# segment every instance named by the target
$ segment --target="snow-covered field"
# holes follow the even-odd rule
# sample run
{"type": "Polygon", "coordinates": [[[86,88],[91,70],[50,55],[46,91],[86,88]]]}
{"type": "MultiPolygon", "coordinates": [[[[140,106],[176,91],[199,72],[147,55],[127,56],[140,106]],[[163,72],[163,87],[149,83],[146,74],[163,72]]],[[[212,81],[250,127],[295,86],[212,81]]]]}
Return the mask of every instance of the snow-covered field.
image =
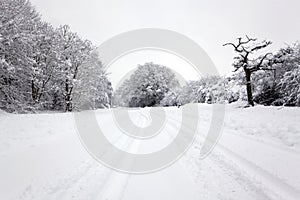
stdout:
{"type": "MultiPolygon", "coordinates": [[[[123,174],[107,168],[94,160],[83,147],[77,134],[74,119],[72,113],[50,114],[31,114],[17,115],[0,112],[0,200],[18,199],[23,200],[53,200],[78,199],[87,200],[91,199],[108,200],[122,199],[127,200],[163,200],[224,199],[263,200],[272,199],[295,200],[300,198],[300,108],[266,107],[260,106],[244,109],[234,105],[226,106],[226,113],[222,135],[218,144],[211,154],[204,159],[199,159],[200,144],[197,140],[181,159],[171,166],[165,169],[155,173],[141,175],[123,174]]],[[[166,109],[167,116],[171,116],[163,130],[164,134],[172,137],[178,124],[180,124],[181,108],[171,107],[166,109]]],[[[109,137],[120,134],[115,132],[110,110],[100,110],[96,112],[99,125],[110,133],[109,137]]],[[[206,132],[209,128],[211,112],[211,105],[199,104],[199,132],[206,132]]],[[[148,123],[148,109],[132,110],[131,117],[134,122],[142,126],[148,123]]],[[[153,145],[154,151],[164,146],[164,140],[157,137],[145,144],[148,148],[140,144],[141,151],[146,151],[153,145]]],[[[121,148],[130,138],[122,137],[113,144],[121,148]]]]}

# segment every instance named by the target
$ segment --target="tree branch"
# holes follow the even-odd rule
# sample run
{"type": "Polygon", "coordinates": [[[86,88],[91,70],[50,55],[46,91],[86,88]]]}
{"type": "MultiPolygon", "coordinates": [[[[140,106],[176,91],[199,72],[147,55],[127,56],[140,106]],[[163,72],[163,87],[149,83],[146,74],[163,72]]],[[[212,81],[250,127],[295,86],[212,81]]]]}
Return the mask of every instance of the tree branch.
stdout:
{"type": "Polygon", "coordinates": [[[263,62],[267,57],[268,55],[272,55],[272,53],[268,53],[264,55],[261,59],[259,63],[256,67],[259,68],[262,66],[263,62]]]}
{"type": "Polygon", "coordinates": [[[230,45],[234,47],[234,50],[240,53],[242,53],[242,50],[238,49],[240,45],[241,44],[236,45],[232,43],[225,43],[227,44],[223,44],[223,46],[227,46],[230,45]]]}
{"type": "Polygon", "coordinates": [[[252,52],[262,49],[270,45],[271,44],[273,43],[269,41],[264,41],[263,44],[256,46],[250,50],[252,52]]]}
{"type": "Polygon", "coordinates": [[[235,51],[240,53],[244,52],[249,53],[251,52],[247,50],[246,49],[243,45],[250,43],[251,41],[255,41],[258,39],[254,38],[250,38],[246,35],[247,40],[243,41],[243,39],[241,37],[237,38],[238,42],[238,44],[230,43],[223,44],[223,46],[227,46],[230,45],[234,47],[235,51]],[[242,47],[241,48],[241,49],[238,48],[242,47]]]}

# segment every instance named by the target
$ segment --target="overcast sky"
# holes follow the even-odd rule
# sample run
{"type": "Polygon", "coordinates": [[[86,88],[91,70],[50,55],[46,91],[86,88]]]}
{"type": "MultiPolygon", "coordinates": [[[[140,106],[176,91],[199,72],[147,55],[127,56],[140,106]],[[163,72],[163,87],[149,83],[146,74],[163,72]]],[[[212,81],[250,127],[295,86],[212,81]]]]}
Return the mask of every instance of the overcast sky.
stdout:
{"type": "MultiPolygon", "coordinates": [[[[213,61],[221,74],[229,74],[232,70],[231,66],[233,54],[232,49],[228,47],[222,47],[223,43],[233,40],[238,37],[246,34],[261,39],[268,39],[274,42],[269,50],[276,50],[286,44],[290,44],[300,40],[300,16],[299,12],[300,4],[300,0],[250,0],[246,1],[242,0],[164,0],[30,0],[33,4],[42,15],[45,20],[56,26],[63,24],[71,25],[71,29],[86,39],[91,40],[94,44],[99,45],[106,40],[113,36],[126,31],[142,28],[161,28],[176,31],[185,35],[195,41],[206,51],[213,61]]],[[[144,52],[144,55],[140,54],[138,61],[126,59],[122,64],[121,59],[118,65],[134,65],[142,60],[149,61],[159,54],[152,54],[148,56],[144,52]]],[[[168,60],[162,55],[160,55],[162,61],[168,60]]],[[[170,60],[170,65],[176,65],[176,62],[170,60]]],[[[158,63],[160,58],[155,59],[158,63]]]]}

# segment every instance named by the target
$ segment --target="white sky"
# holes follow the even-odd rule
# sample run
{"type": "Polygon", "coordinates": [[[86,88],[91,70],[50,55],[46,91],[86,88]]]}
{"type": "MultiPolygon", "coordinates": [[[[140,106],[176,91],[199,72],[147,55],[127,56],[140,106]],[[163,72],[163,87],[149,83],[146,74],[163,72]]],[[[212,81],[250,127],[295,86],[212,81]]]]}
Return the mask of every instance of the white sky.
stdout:
{"type": "MultiPolygon", "coordinates": [[[[231,47],[222,47],[222,44],[233,41],[238,37],[246,34],[261,39],[268,39],[274,42],[269,49],[276,50],[284,45],[293,43],[300,39],[300,16],[299,12],[300,4],[300,0],[204,0],[108,0],[30,0],[33,4],[42,15],[44,19],[56,26],[62,24],[67,24],[71,26],[71,29],[86,39],[91,40],[94,44],[99,45],[106,40],[117,34],[135,29],[144,28],[161,28],[176,31],[185,35],[195,41],[206,51],[213,61],[221,74],[229,74],[232,70],[231,66],[233,55],[231,47]]],[[[171,55],[155,53],[135,53],[135,56],[127,56],[131,58],[122,58],[113,65],[125,66],[129,68],[136,67],[136,64],[143,64],[150,61],[156,62],[171,67],[179,67],[178,60],[171,55]]],[[[122,75],[113,71],[111,76],[114,86],[122,75]]],[[[192,70],[181,75],[189,79],[194,79],[192,70]]]]}
{"type": "Polygon", "coordinates": [[[151,50],[144,50],[142,51],[134,52],[122,57],[112,64],[109,68],[109,77],[112,82],[113,87],[116,88],[126,79],[128,79],[132,73],[137,67],[138,64],[143,64],[150,61],[156,64],[159,63],[160,65],[167,66],[174,71],[178,80],[181,85],[185,84],[186,80],[196,80],[200,77],[196,70],[188,63],[184,60],[175,55],[166,52],[151,50]]]}

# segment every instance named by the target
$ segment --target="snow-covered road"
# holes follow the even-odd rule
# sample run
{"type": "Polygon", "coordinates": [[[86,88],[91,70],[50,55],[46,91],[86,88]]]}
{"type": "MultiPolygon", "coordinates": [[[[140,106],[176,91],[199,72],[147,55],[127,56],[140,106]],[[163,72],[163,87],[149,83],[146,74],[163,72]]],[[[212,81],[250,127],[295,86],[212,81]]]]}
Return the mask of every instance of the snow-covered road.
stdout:
{"type": "MultiPolygon", "coordinates": [[[[0,113],[0,199],[42,200],[46,199],[53,200],[77,199],[114,200],[147,200],[160,199],[164,200],[223,199],[259,199],[263,200],[272,199],[296,200],[300,198],[300,108],[294,108],[259,107],[245,109],[227,106],[222,136],[218,144],[211,154],[204,159],[200,159],[202,137],[198,137],[192,146],[181,159],[169,167],[154,173],[140,175],[126,174],[112,170],[96,162],[81,144],[72,114],[52,114],[18,115],[0,113]]],[[[96,112],[99,125],[107,135],[108,140],[119,148],[134,153],[141,153],[157,151],[172,141],[180,125],[181,117],[181,108],[166,108],[167,122],[161,134],[148,140],[138,141],[124,135],[114,124],[110,110],[100,110],[96,112]]],[[[200,113],[199,118],[200,123],[199,130],[200,135],[206,133],[210,125],[211,105],[198,105],[200,113]]],[[[142,127],[149,123],[149,110],[147,109],[132,110],[130,117],[135,124],[142,127]]]]}

